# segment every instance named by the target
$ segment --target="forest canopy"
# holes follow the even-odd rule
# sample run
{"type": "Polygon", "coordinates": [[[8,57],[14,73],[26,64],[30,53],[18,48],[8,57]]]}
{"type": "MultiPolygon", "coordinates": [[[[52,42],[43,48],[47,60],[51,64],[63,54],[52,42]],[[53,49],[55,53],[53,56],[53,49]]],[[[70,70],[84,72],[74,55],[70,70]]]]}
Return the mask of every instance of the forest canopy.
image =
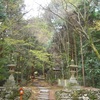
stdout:
{"type": "MultiPolygon", "coordinates": [[[[23,0],[0,0],[0,81],[5,80],[6,80],[9,73],[8,74],[9,67],[8,69],[7,64],[14,62],[16,65],[15,71],[20,71],[21,73],[21,78],[23,78],[27,80],[29,80],[29,76],[33,74],[34,70],[39,72],[39,73],[43,75],[49,71],[49,72],[53,70],[53,68],[57,67],[61,70],[60,75],[61,76],[57,78],[66,78],[68,79],[70,77],[69,66],[71,63],[72,58],[74,60],[74,64],[78,65],[77,78],[81,85],[88,86],[100,87],[100,78],[99,80],[100,74],[100,28],[100,0],[51,0],[51,2],[47,5],[49,6],[44,7],[40,5],[40,8],[45,11],[40,15],[42,16],[33,17],[29,19],[25,19],[24,17],[27,12],[23,12],[24,8],[25,10],[25,5],[23,0]]],[[[17,78],[16,81],[18,81],[17,78]]]]}

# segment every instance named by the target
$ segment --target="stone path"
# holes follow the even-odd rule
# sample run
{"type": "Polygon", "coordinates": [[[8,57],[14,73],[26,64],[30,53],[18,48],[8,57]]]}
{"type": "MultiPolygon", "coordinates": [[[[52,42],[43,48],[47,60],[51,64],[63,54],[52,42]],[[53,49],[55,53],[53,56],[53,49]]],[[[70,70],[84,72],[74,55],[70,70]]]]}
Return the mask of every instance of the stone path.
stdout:
{"type": "Polygon", "coordinates": [[[32,95],[34,95],[35,94],[35,97],[33,96],[29,100],[56,100],[54,99],[55,97],[54,97],[54,94],[55,94],[54,91],[51,89],[51,87],[48,87],[48,85],[45,85],[43,86],[44,83],[42,83],[42,81],[39,80],[38,81],[34,81],[32,88],[31,89],[33,90],[32,95]],[[34,89],[32,89],[33,87],[35,87],[34,89]],[[35,89],[35,90],[34,89],[35,89]],[[35,93],[36,92],[36,93],[35,93]]]}
{"type": "Polygon", "coordinates": [[[50,88],[48,87],[39,87],[38,86],[39,90],[38,100],[55,100],[54,95],[54,91],[50,90],[50,88]]]}
{"type": "Polygon", "coordinates": [[[40,100],[50,100],[49,95],[50,97],[50,90],[46,87],[37,87],[41,90],[39,90],[39,94],[37,99],[40,100]]]}

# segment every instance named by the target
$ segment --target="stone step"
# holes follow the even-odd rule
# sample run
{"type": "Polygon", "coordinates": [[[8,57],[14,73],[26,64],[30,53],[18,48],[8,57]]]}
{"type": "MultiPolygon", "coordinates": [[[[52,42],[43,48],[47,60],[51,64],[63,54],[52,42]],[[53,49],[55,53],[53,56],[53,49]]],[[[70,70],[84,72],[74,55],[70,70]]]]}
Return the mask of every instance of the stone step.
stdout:
{"type": "Polygon", "coordinates": [[[64,99],[66,98],[62,99],[62,98],[59,100],[73,100],[71,99],[66,99],[68,98],[64,99]]]}
{"type": "Polygon", "coordinates": [[[40,92],[38,96],[38,100],[50,100],[49,97],[50,93],[49,95],[50,92],[49,87],[38,87],[40,91],[40,92]]]}
{"type": "Polygon", "coordinates": [[[40,92],[45,93],[49,93],[49,90],[40,90],[40,92]]]}
{"type": "Polygon", "coordinates": [[[49,95],[49,93],[40,92],[39,94],[42,95],[44,94],[49,95]]]}
{"type": "Polygon", "coordinates": [[[40,95],[37,97],[50,97],[47,95],[40,95]]]}
{"type": "Polygon", "coordinates": [[[39,96],[50,96],[47,94],[41,94],[43,95],[40,94],[39,96]]]}
{"type": "Polygon", "coordinates": [[[51,100],[48,98],[37,98],[37,100],[51,100]]]}
{"type": "Polygon", "coordinates": [[[49,97],[38,97],[38,99],[43,99],[46,100],[44,99],[49,100],[49,97]]]}

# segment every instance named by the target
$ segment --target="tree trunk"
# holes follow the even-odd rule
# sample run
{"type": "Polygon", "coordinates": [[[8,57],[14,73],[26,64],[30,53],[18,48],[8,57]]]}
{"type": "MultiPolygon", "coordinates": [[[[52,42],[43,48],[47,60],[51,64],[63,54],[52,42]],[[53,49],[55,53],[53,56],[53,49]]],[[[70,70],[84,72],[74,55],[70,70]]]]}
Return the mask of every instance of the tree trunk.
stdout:
{"type": "Polygon", "coordinates": [[[80,42],[81,54],[82,66],[82,70],[83,80],[83,84],[85,87],[85,75],[84,64],[83,51],[82,46],[83,42],[82,44],[82,37],[80,33],[80,42]]]}
{"type": "Polygon", "coordinates": [[[93,43],[91,43],[91,46],[98,58],[100,59],[100,55],[98,51],[93,43]]]}

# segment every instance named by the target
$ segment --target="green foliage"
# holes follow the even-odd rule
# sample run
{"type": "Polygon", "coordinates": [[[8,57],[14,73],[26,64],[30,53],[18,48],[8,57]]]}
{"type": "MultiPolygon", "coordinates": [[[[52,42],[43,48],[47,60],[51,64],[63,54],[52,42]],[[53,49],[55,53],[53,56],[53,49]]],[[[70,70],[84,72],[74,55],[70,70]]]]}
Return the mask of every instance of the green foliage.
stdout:
{"type": "MultiPolygon", "coordinates": [[[[100,16],[100,12],[97,3],[93,0],[91,0],[95,3],[91,7],[91,3],[86,0],[82,3],[80,2],[84,0],[52,0],[48,8],[50,7],[49,11],[51,10],[52,13],[48,12],[45,14],[49,20],[44,20],[43,17],[38,18],[33,18],[29,20],[25,21],[25,20],[21,18],[23,17],[23,13],[22,11],[24,7],[23,0],[0,0],[0,22],[3,21],[0,25],[0,35],[2,36],[2,40],[0,40],[0,78],[1,80],[6,78],[5,75],[5,71],[8,69],[3,66],[7,65],[11,60],[12,55],[14,59],[17,64],[16,70],[22,72],[21,76],[26,78],[27,77],[28,78],[32,72],[31,70],[32,66],[36,69],[41,70],[42,70],[45,65],[45,69],[49,67],[54,66],[53,67],[58,64],[62,66],[63,66],[64,70],[64,74],[68,77],[69,77],[69,73],[67,74],[65,73],[69,71],[67,67],[69,64],[71,57],[75,58],[75,48],[71,48],[75,46],[73,35],[72,33],[77,33],[75,39],[76,45],[78,45],[76,49],[78,50],[77,53],[79,55],[78,62],[80,62],[81,64],[80,57],[80,51],[79,53],[80,47],[79,49],[80,42],[78,38],[79,38],[79,34],[82,33],[82,37],[84,32],[88,39],[88,41],[84,35],[83,40],[83,44],[85,64],[85,73],[86,77],[87,85],[91,86],[100,87],[100,83],[99,79],[100,75],[100,64],[98,60],[90,46],[91,46],[91,42],[94,43],[95,47],[96,47],[98,52],[100,51],[100,37],[99,39],[100,33],[100,19],[99,21],[100,16]],[[67,18],[70,18],[71,21],[72,16],[69,16],[71,10],[75,10],[76,11],[72,14],[78,17],[72,17],[72,19],[78,20],[77,21],[78,22],[80,19],[80,23],[77,24],[81,25],[82,26],[76,28],[76,26],[73,27],[74,24],[70,26],[67,18]],[[68,47],[67,42],[69,42],[70,45],[68,49],[68,47]],[[61,64],[61,59],[64,64],[62,65],[61,64]],[[84,19],[85,14],[86,14],[86,18],[84,19]],[[45,50],[48,49],[49,53],[45,50]],[[51,42],[46,42],[49,40],[51,42]],[[48,44],[46,45],[44,47],[44,44],[48,44]],[[50,26],[48,26],[48,22],[50,26]],[[78,31],[76,30],[79,29],[78,31]]],[[[55,73],[51,71],[49,77],[50,81],[53,82],[55,81],[54,74],[55,73]]],[[[81,74],[81,66],[79,69],[79,74],[81,80],[82,75],[81,74]]]]}
{"type": "Polygon", "coordinates": [[[7,65],[9,61],[9,53],[11,50],[11,46],[7,45],[8,44],[4,41],[1,41],[0,39],[0,80],[5,80],[7,77],[7,73],[8,75],[7,70],[8,70],[7,65]]]}
{"type": "MultiPolygon", "coordinates": [[[[94,52],[92,51],[91,47],[89,47],[85,50],[84,55],[85,62],[84,60],[85,64],[84,62],[85,70],[85,74],[86,82],[86,86],[90,86],[97,87],[97,88],[100,87],[99,83],[100,84],[99,78],[100,76],[100,63],[94,52]]],[[[81,64],[79,67],[79,77],[80,83],[82,80],[81,73],[82,69],[81,71],[81,64]]]]}
{"type": "Polygon", "coordinates": [[[86,71],[86,74],[88,79],[87,80],[91,83],[89,84],[96,86],[94,87],[100,86],[96,84],[100,84],[99,78],[100,76],[100,64],[98,60],[97,61],[96,57],[92,57],[92,60],[91,58],[86,60],[86,69],[85,67],[86,71]]]}
{"type": "Polygon", "coordinates": [[[47,58],[51,55],[47,53],[42,51],[34,50],[30,50],[30,52],[32,52],[35,57],[41,61],[46,62],[50,61],[49,60],[49,58],[47,58]]]}
{"type": "Polygon", "coordinates": [[[94,94],[90,92],[88,95],[90,99],[90,100],[94,100],[98,99],[96,94],[94,94]]]}
{"type": "MultiPolygon", "coordinates": [[[[19,44],[23,44],[23,40],[16,39],[16,40],[13,38],[12,37],[13,34],[12,33],[16,30],[18,29],[16,27],[15,29],[15,24],[18,24],[18,22],[22,17],[21,9],[22,5],[22,4],[21,0],[0,0],[0,22],[2,21],[2,23],[0,23],[0,36],[1,36],[0,39],[0,70],[1,68],[0,73],[0,80],[2,80],[6,79],[8,75],[7,76],[8,71],[7,64],[11,62],[11,59],[12,53],[15,54],[16,54],[15,49],[18,47],[15,47],[19,44]],[[13,25],[13,29],[12,27],[13,25]],[[4,16],[5,15],[7,16],[4,16]]],[[[16,58],[15,56],[14,59],[16,58]]]]}
{"type": "Polygon", "coordinates": [[[77,91],[74,91],[72,94],[72,96],[73,100],[78,100],[78,95],[79,95],[77,91]]]}
{"type": "Polygon", "coordinates": [[[30,29],[31,31],[32,32],[33,32],[35,36],[36,36],[38,41],[44,44],[46,44],[51,37],[52,35],[52,33],[49,28],[46,21],[42,18],[37,18],[39,17],[31,19],[31,24],[29,21],[29,25],[31,25],[30,29]],[[34,29],[34,30],[33,31],[33,29],[34,29]]]}
{"type": "Polygon", "coordinates": [[[0,22],[5,20],[6,15],[5,12],[5,5],[3,4],[3,0],[0,0],[0,22]]]}
{"type": "Polygon", "coordinates": [[[6,78],[7,72],[5,71],[7,71],[6,68],[1,67],[0,70],[0,82],[2,80],[6,80],[6,78]]]}
{"type": "MultiPolygon", "coordinates": [[[[100,76],[100,65],[98,59],[98,57],[100,61],[100,23],[100,8],[99,1],[97,0],[57,0],[52,0],[52,2],[48,6],[47,10],[51,12],[46,12],[47,15],[46,16],[48,20],[49,24],[51,20],[52,26],[53,26],[55,30],[52,31],[56,31],[54,35],[53,34],[52,42],[49,43],[48,50],[50,50],[52,54],[61,55],[65,66],[69,65],[70,59],[71,58],[76,60],[76,61],[81,64],[78,66],[82,66],[82,62],[80,58],[80,57],[82,54],[80,54],[81,49],[80,48],[80,42],[79,38],[81,33],[83,45],[82,51],[83,51],[83,60],[85,68],[86,82],[86,83],[88,86],[92,86],[99,87],[100,81],[97,81],[100,76]],[[69,48],[67,46],[66,42],[69,42],[69,48]],[[67,47],[69,50],[70,51],[67,51],[67,47]],[[53,43],[55,44],[57,45],[53,45],[53,43]],[[76,53],[76,55],[75,56],[75,51],[76,53]],[[66,54],[69,53],[69,55],[66,54]],[[67,57],[68,55],[69,57],[69,58],[67,57]],[[65,41],[64,39],[65,37],[65,41]],[[75,47],[76,44],[76,48],[75,47]],[[66,48],[64,48],[65,46],[66,48]],[[65,51],[63,50],[65,49],[65,51]],[[74,50],[76,49],[76,51],[74,50]],[[94,53],[95,51],[95,55],[94,53]],[[78,61],[77,58],[78,57],[78,61]],[[75,34],[72,34],[73,33],[75,34]],[[73,36],[74,35],[76,36],[73,36]]],[[[81,80],[82,78],[82,68],[80,67],[79,70],[79,74],[81,80]]],[[[55,58],[55,63],[57,63],[56,59],[55,58]]],[[[66,68],[67,67],[64,67],[64,71],[66,68]]],[[[58,56],[57,57],[58,59],[58,56]]]]}
{"type": "MultiPolygon", "coordinates": [[[[14,45],[23,44],[26,42],[22,40],[17,40],[10,38],[6,38],[5,41],[6,43],[7,41],[8,45],[14,45]]],[[[25,44],[25,45],[26,45],[27,44],[25,44]]]]}
{"type": "Polygon", "coordinates": [[[55,73],[51,68],[47,73],[47,80],[50,84],[54,84],[56,82],[55,77],[55,73]]]}

